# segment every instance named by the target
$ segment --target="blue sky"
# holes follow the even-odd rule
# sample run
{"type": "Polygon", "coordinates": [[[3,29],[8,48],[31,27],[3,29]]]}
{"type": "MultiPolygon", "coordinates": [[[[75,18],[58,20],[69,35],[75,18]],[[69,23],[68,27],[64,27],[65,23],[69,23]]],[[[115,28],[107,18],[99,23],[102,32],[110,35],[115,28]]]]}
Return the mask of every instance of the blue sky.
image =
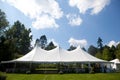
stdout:
{"type": "Polygon", "coordinates": [[[52,40],[55,44],[60,46],[66,49],[68,49],[70,45],[79,46],[77,45],[83,46],[87,48],[91,45],[97,46],[96,41],[97,43],[97,38],[100,37],[103,39],[103,44],[110,45],[108,46],[114,45],[118,45],[116,44],[120,43],[120,17],[120,0],[15,0],[0,0],[0,9],[1,9],[5,12],[10,23],[10,25],[14,25],[12,24],[17,20],[18,20],[24,24],[27,28],[31,28],[33,37],[33,42],[42,35],[46,35],[48,42],[52,40]]]}

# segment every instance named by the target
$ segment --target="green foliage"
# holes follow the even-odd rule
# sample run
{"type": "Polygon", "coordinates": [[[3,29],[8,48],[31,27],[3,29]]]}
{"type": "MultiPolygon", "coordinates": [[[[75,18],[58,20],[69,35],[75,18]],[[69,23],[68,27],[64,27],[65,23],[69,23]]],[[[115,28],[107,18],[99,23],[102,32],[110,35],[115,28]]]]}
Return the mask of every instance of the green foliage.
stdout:
{"type": "Polygon", "coordinates": [[[47,39],[46,35],[43,35],[39,38],[41,39],[36,39],[35,45],[36,47],[36,45],[41,47],[42,49],[49,50],[56,48],[56,47],[52,41],[50,43],[49,42],[47,46],[47,39]]]}
{"type": "Polygon", "coordinates": [[[44,50],[47,44],[47,39],[45,35],[42,35],[40,38],[40,44],[41,48],[44,48],[44,50]]]}
{"type": "Polygon", "coordinates": [[[45,49],[47,44],[47,40],[46,35],[43,35],[39,38],[41,39],[36,39],[35,46],[37,45],[41,47],[43,49],[45,49]]]}
{"type": "Polygon", "coordinates": [[[97,48],[92,45],[88,48],[88,53],[89,53],[94,56],[95,56],[97,52],[97,48]]]}
{"type": "Polygon", "coordinates": [[[86,51],[86,50],[83,46],[81,49],[85,51],[86,51]]]}
{"type": "Polygon", "coordinates": [[[6,76],[7,78],[6,74],[7,73],[0,72],[0,80],[6,80],[6,76]]]}
{"type": "Polygon", "coordinates": [[[116,58],[116,54],[115,56],[116,51],[116,47],[115,46],[111,46],[113,47],[110,47],[110,53],[112,57],[112,60],[116,58]]]}
{"type": "Polygon", "coordinates": [[[6,31],[6,36],[8,40],[12,40],[14,47],[12,48],[15,48],[15,53],[26,54],[28,51],[29,53],[30,41],[32,40],[32,36],[30,35],[31,31],[30,29],[26,29],[24,25],[19,21],[16,21],[12,27],[8,29],[7,33],[6,31]]]}
{"type": "Polygon", "coordinates": [[[8,60],[11,59],[12,54],[11,53],[11,49],[10,51],[9,46],[12,44],[8,42],[11,42],[7,40],[6,37],[6,31],[9,24],[9,22],[7,21],[5,13],[0,9],[0,61],[4,60],[8,60]],[[10,56],[7,56],[8,55],[10,56]]]}
{"type": "Polygon", "coordinates": [[[102,57],[104,60],[108,60],[108,61],[112,59],[112,56],[110,52],[109,47],[105,46],[105,49],[104,47],[102,57]]]}
{"type": "Polygon", "coordinates": [[[95,54],[95,57],[102,59],[102,53],[98,52],[95,54]]]}
{"type": "Polygon", "coordinates": [[[98,46],[98,48],[102,49],[103,45],[102,42],[103,42],[101,38],[99,37],[97,42],[98,46]]]}
{"type": "Polygon", "coordinates": [[[51,50],[55,48],[56,48],[56,47],[52,41],[47,45],[48,46],[44,49],[49,50],[51,50]]]}
{"type": "Polygon", "coordinates": [[[10,40],[4,39],[6,40],[2,43],[1,42],[0,49],[1,47],[1,52],[0,56],[1,54],[0,59],[2,61],[4,61],[13,59],[14,45],[11,43],[13,43],[12,40],[10,40]]]}
{"type": "Polygon", "coordinates": [[[116,48],[116,54],[115,54],[118,59],[120,60],[120,44],[118,44],[116,48]]]}
{"type": "Polygon", "coordinates": [[[26,29],[24,25],[24,23],[23,25],[20,21],[16,21],[12,26],[8,27],[9,23],[6,18],[6,17],[5,13],[1,11],[1,8],[0,11],[0,61],[4,61],[13,59],[15,54],[19,54],[17,55],[29,52],[30,44],[31,39],[32,41],[32,36],[30,35],[31,31],[30,29],[26,29]]]}
{"type": "Polygon", "coordinates": [[[75,49],[77,48],[71,45],[69,49],[67,50],[70,51],[75,49]]]}
{"type": "MultiPolygon", "coordinates": [[[[115,47],[116,46],[109,47],[105,45],[104,47],[102,43],[103,42],[101,38],[99,36],[97,43],[98,45],[97,52],[95,56],[102,59],[107,60],[108,60],[108,61],[116,58],[120,59],[120,44],[119,44],[115,47]]],[[[93,53],[97,50],[92,47],[91,49],[91,45],[88,49],[89,53],[95,54],[93,53]],[[92,52],[92,50],[93,50],[93,51],[92,52]]]]}
{"type": "Polygon", "coordinates": [[[6,18],[6,16],[4,12],[0,9],[0,37],[5,33],[3,33],[5,30],[7,26],[8,28],[9,23],[6,18]]]}

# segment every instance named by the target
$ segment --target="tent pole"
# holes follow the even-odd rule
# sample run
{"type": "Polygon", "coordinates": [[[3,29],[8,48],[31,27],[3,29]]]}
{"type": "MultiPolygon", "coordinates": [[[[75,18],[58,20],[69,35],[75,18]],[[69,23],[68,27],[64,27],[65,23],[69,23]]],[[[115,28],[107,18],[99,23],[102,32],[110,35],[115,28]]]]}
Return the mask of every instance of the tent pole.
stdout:
{"type": "Polygon", "coordinates": [[[112,67],[110,62],[110,72],[112,72],[112,67]]]}
{"type": "Polygon", "coordinates": [[[14,73],[16,69],[16,63],[15,61],[13,72],[14,73]]]}
{"type": "Polygon", "coordinates": [[[78,73],[78,65],[76,61],[75,66],[75,72],[78,73]]]}
{"type": "Polygon", "coordinates": [[[104,72],[104,65],[105,64],[101,63],[101,69],[102,67],[101,72],[104,72]]]}
{"type": "Polygon", "coordinates": [[[89,61],[88,66],[89,73],[91,70],[91,65],[89,61]]]}
{"type": "Polygon", "coordinates": [[[29,70],[31,73],[32,63],[33,62],[30,62],[29,66],[29,70]]]}

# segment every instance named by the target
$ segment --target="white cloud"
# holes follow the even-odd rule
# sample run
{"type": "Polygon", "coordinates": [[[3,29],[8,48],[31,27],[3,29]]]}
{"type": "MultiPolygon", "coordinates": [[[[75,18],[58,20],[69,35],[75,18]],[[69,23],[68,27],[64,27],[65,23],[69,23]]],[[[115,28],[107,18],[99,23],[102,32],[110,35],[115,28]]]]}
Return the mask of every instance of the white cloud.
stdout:
{"type": "Polygon", "coordinates": [[[69,41],[68,41],[70,45],[78,47],[77,46],[85,47],[87,44],[87,40],[85,39],[79,40],[73,39],[75,38],[70,38],[69,41]]]}
{"type": "Polygon", "coordinates": [[[96,14],[97,14],[103,10],[105,6],[109,4],[110,2],[110,0],[69,0],[69,5],[72,7],[77,7],[78,8],[80,13],[84,14],[87,13],[85,12],[89,10],[92,12],[89,14],[93,14],[91,15],[96,14]]]}
{"type": "Polygon", "coordinates": [[[73,14],[67,14],[66,17],[69,21],[69,24],[72,26],[77,26],[81,25],[82,21],[82,20],[79,15],[73,14]]]}
{"type": "Polygon", "coordinates": [[[115,46],[116,47],[120,42],[116,42],[113,40],[111,41],[107,44],[109,47],[115,46]]]}
{"type": "Polygon", "coordinates": [[[32,26],[34,26],[34,28],[38,29],[51,28],[58,28],[59,26],[60,25],[56,24],[55,19],[50,16],[46,15],[45,15],[38,17],[36,21],[32,22],[32,26]]]}
{"type": "Polygon", "coordinates": [[[16,8],[20,11],[26,16],[27,16],[33,20],[32,25],[34,28],[38,29],[51,28],[55,27],[55,28],[59,27],[57,23],[56,24],[56,19],[60,19],[63,15],[63,12],[59,6],[59,4],[54,0],[2,0],[8,3],[16,8]]]}

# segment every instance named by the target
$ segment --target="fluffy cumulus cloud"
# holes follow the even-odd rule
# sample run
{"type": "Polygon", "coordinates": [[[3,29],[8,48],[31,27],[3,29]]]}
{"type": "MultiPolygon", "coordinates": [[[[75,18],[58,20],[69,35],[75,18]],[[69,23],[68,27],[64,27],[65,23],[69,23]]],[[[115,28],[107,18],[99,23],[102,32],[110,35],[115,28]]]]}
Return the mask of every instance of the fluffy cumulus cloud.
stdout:
{"type": "Polygon", "coordinates": [[[56,22],[56,20],[61,18],[63,16],[63,12],[59,6],[59,4],[54,0],[1,0],[4,1],[8,3],[16,8],[20,11],[26,16],[27,16],[33,20],[32,25],[34,28],[39,29],[50,28],[54,28],[52,27],[58,28],[59,26],[56,22]]]}
{"type": "Polygon", "coordinates": [[[82,20],[79,15],[73,14],[67,14],[66,17],[69,21],[69,24],[72,26],[79,26],[82,22],[82,20]]]}
{"type": "Polygon", "coordinates": [[[91,13],[89,14],[93,14],[91,15],[96,14],[97,14],[103,10],[105,6],[109,4],[110,2],[110,0],[69,0],[69,5],[72,7],[77,7],[78,8],[80,13],[85,14],[86,12],[86,11],[90,10],[91,13]]]}
{"type": "Polygon", "coordinates": [[[107,44],[109,47],[115,46],[116,47],[120,42],[116,42],[113,40],[111,41],[107,44]]]}
{"type": "Polygon", "coordinates": [[[72,38],[71,37],[68,41],[70,45],[74,46],[78,47],[76,46],[85,47],[87,44],[87,40],[85,39],[79,40],[72,38]]]}

